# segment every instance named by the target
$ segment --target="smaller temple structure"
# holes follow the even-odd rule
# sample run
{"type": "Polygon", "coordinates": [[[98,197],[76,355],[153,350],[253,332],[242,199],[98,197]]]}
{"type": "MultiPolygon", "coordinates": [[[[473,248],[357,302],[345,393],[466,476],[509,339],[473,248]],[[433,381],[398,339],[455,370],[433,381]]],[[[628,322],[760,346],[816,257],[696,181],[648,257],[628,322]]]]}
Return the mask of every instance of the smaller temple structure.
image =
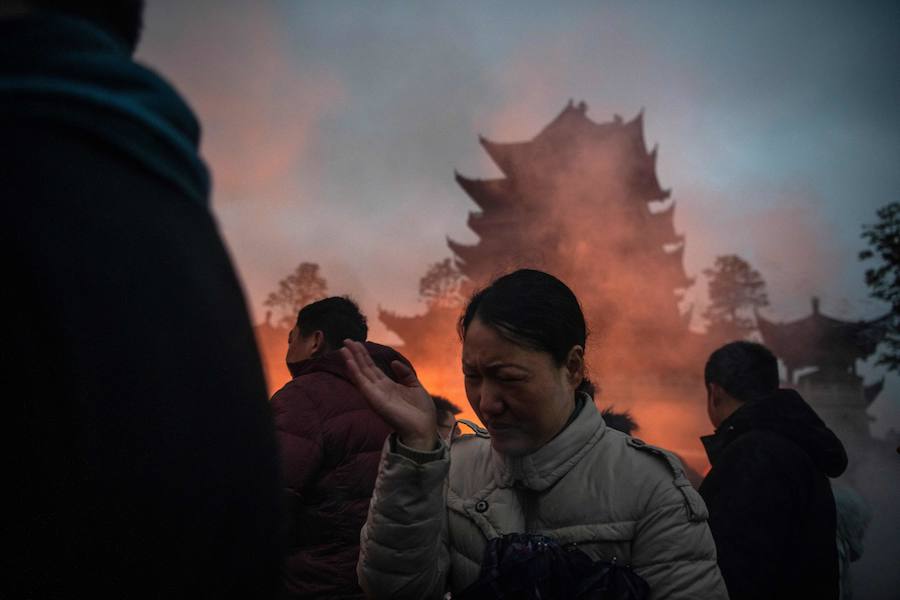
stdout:
{"type": "Polygon", "coordinates": [[[799,320],[779,323],[769,321],[757,313],[757,324],[764,342],[784,364],[786,371],[786,383],[798,390],[822,418],[842,439],[870,437],[869,426],[870,418],[865,410],[879,394],[884,384],[883,380],[866,385],[857,371],[857,361],[865,360],[875,353],[878,345],[886,334],[888,315],[869,321],[844,321],[821,313],[818,298],[812,298],[812,314],[799,320]]]}
{"type": "Polygon", "coordinates": [[[787,370],[787,381],[793,385],[795,372],[815,366],[815,371],[800,377],[800,381],[831,382],[850,382],[857,381],[856,360],[865,360],[872,355],[885,335],[888,315],[871,321],[844,321],[820,313],[818,298],[812,298],[812,314],[796,321],[780,323],[770,322],[757,313],[757,324],[764,341],[783,362],[787,370]]]}

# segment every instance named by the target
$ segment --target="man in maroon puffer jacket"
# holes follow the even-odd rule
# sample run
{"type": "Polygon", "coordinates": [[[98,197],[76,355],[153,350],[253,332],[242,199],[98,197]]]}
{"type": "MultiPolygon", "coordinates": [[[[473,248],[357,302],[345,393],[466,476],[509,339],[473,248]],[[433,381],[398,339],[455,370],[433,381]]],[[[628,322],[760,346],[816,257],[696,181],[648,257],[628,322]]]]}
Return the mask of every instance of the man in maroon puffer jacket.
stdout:
{"type": "MultiPolygon", "coordinates": [[[[377,472],[382,446],[391,429],[372,410],[350,380],[343,360],[337,351],[346,339],[365,341],[367,334],[366,320],[354,302],[344,297],[331,297],[305,306],[298,314],[297,323],[290,333],[287,360],[293,379],[273,396],[272,401],[282,460],[282,469],[291,518],[290,549],[283,567],[283,598],[365,598],[357,583],[356,566],[359,550],[359,533],[365,522],[377,472]]],[[[389,347],[367,342],[367,347],[376,365],[393,379],[392,361],[408,362],[404,357],[389,347]]]]}

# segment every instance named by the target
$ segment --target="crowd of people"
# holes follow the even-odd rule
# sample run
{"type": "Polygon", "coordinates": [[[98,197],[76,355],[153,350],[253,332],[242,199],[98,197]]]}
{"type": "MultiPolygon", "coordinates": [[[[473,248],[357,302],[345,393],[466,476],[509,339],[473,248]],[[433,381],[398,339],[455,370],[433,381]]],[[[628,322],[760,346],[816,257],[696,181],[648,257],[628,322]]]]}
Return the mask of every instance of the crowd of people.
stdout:
{"type": "Polygon", "coordinates": [[[678,456],[630,435],[634,421],[598,410],[586,374],[587,329],[580,303],[569,287],[549,273],[526,268],[503,275],[470,297],[458,323],[466,397],[480,423],[456,419],[460,407],[425,390],[412,364],[394,349],[369,341],[366,318],[348,297],[332,297],[303,306],[289,337],[286,360],[293,378],[269,400],[242,292],[210,212],[208,174],[198,152],[199,126],[189,107],[166,81],[131,59],[140,34],[142,1],[26,0],[0,3],[0,157],[6,226],[3,247],[13,290],[26,299],[12,328],[7,381],[22,380],[27,463],[23,498],[29,515],[13,584],[21,597],[412,598],[593,598],[598,599],[839,598],[849,562],[861,552],[860,514],[838,513],[830,482],[848,466],[844,447],[797,392],[779,387],[777,359],[760,344],[737,340],[713,352],[704,366],[705,401],[714,434],[703,439],[712,468],[696,490],[678,456]]]}

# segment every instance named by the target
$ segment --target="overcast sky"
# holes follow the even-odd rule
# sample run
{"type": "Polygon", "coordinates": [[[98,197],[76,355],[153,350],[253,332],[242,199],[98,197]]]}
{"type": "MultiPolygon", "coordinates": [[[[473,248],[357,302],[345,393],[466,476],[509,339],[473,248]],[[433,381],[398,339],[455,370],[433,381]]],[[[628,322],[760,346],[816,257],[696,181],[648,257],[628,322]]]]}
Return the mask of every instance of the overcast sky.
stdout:
{"type": "MultiPolygon", "coordinates": [[[[750,261],[767,280],[772,304],[766,315],[779,321],[808,315],[811,295],[821,296],[823,312],[848,319],[872,318],[888,308],[867,298],[859,260],[861,225],[874,221],[876,208],[898,199],[900,184],[900,2],[421,2],[181,1],[149,0],[143,45],[137,56],[172,80],[195,108],[204,126],[203,150],[214,176],[213,207],[258,321],[266,293],[301,260],[320,263],[332,293],[352,293],[372,317],[373,338],[394,341],[374,317],[378,306],[411,314],[424,309],[417,299],[417,282],[429,264],[449,256],[445,237],[471,243],[477,240],[464,224],[474,206],[453,181],[453,169],[473,178],[500,175],[476,141],[479,133],[499,142],[532,138],[571,99],[587,102],[591,119],[631,118],[643,108],[648,148],[659,143],[658,175],[676,202],[676,228],[686,235],[685,269],[698,280],[687,299],[701,309],[707,291],[701,272],[719,254],[738,253],[750,261]]],[[[871,412],[882,419],[875,431],[900,427],[900,384],[894,376],[871,412]]]]}

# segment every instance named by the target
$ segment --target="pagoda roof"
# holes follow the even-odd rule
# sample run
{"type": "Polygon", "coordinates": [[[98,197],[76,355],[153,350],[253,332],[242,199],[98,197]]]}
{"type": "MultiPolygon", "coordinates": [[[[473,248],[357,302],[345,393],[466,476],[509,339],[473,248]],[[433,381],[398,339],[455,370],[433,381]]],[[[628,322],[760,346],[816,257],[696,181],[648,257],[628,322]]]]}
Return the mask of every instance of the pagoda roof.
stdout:
{"type": "Polygon", "coordinates": [[[886,326],[890,313],[872,321],[844,321],[820,313],[818,299],[813,298],[811,315],[794,321],[786,322],[769,321],[757,313],[757,324],[764,341],[790,370],[836,364],[850,364],[857,359],[864,360],[873,354],[886,333],[886,326]]]}
{"type": "Polygon", "coordinates": [[[488,212],[509,204],[511,187],[509,179],[504,178],[483,180],[467,178],[458,173],[455,173],[455,179],[467,194],[483,211],[488,212]]]}
{"type": "Polygon", "coordinates": [[[669,251],[664,251],[664,258],[662,262],[667,272],[668,278],[667,283],[671,284],[676,288],[686,288],[693,284],[693,279],[687,276],[684,266],[683,258],[684,254],[685,244],[681,243],[675,248],[669,251]]]}
{"type": "Polygon", "coordinates": [[[467,226],[482,239],[489,238],[498,233],[502,235],[511,228],[517,228],[522,225],[523,219],[517,214],[513,212],[507,213],[492,213],[470,212],[467,221],[467,226]]]}
{"type": "Polygon", "coordinates": [[[529,161],[532,149],[531,142],[525,142],[503,143],[494,142],[482,136],[479,136],[479,142],[500,170],[507,176],[513,176],[519,169],[518,165],[524,165],[529,161]]]}
{"type": "Polygon", "coordinates": [[[661,244],[670,244],[683,242],[684,235],[676,233],[674,225],[674,214],[675,204],[674,202],[662,211],[648,214],[646,228],[646,235],[651,239],[661,244]]]}
{"type": "Polygon", "coordinates": [[[624,121],[616,115],[611,122],[597,123],[587,117],[587,107],[584,101],[575,106],[570,100],[565,108],[531,140],[522,142],[501,143],[479,136],[479,142],[504,175],[513,178],[532,169],[539,156],[559,157],[579,140],[601,143],[617,138],[631,151],[631,155],[636,158],[636,165],[630,176],[632,186],[640,198],[647,201],[661,201],[670,197],[670,190],[661,189],[656,173],[657,148],[648,153],[644,138],[643,109],[631,121],[624,121]]]}
{"type": "MultiPolygon", "coordinates": [[[[403,340],[403,350],[415,353],[427,350],[430,344],[424,343],[423,333],[428,331],[432,335],[442,336],[447,335],[454,336],[454,326],[459,316],[460,307],[454,306],[441,306],[431,305],[421,314],[409,316],[403,316],[391,311],[378,308],[378,318],[385,326],[403,340]]],[[[412,355],[406,357],[413,359],[412,355]]]]}
{"type": "Polygon", "coordinates": [[[447,242],[448,246],[453,253],[457,256],[464,266],[470,266],[478,264],[479,260],[484,254],[478,244],[470,245],[462,244],[453,240],[448,237],[447,242]]]}
{"type": "Polygon", "coordinates": [[[409,316],[405,316],[399,315],[391,311],[387,311],[379,308],[378,316],[380,321],[390,330],[396,333],[401,339],[406,340],[412,339],[421,333],[424,319],[423,315],[409,316]]]}
{"type": "MultiPolygon", "coordinates": [[[[633,183],[637,191],[638,196],[649,201],[663,201],[669,198],[671,194],[671,190],[661,188],[656,171],[656,165],[658,153],[658,146],[655,146],[649,154],[639,154],[639,156],[646,156],[646,159],[640,160],[636,169],[633,175],[634,179],[633,183]]],[[[643,146],[643,134],[641,134],[641,146],[643,146]]]]}

